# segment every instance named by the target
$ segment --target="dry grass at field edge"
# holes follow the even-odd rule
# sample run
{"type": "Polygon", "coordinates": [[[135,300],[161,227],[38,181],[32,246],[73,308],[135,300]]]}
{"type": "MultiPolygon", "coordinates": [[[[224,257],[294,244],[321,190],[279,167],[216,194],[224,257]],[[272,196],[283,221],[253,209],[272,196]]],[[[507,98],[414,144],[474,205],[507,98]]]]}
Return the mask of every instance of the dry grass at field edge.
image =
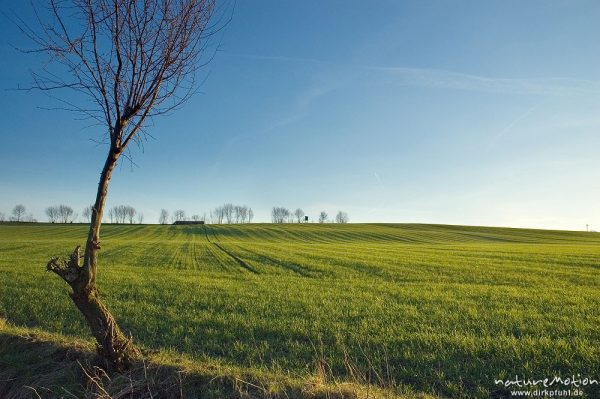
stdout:
{"type": "Polygon", "coordinates": [[[267,398],[280,398],[295,399],[316,398],[429,399],[434,397],[423,394],[402,394],[357,383],[337,381],[317,366],[313,377],[300,379],[285,375],[276,375],[265,371],[245,369],[223,364],[204,364],[187,359],[181,354],[158,352],[148,353],[146,358],[125,374],[108,374],[98,366],[95,358],[93,344],[87,341],[44,332],[40,330],[11,326],[0,318],[0,397],[8,399],[35,398],[93,398],[110,399],[133,398],[242,398],[250,399],[267,398]]]}

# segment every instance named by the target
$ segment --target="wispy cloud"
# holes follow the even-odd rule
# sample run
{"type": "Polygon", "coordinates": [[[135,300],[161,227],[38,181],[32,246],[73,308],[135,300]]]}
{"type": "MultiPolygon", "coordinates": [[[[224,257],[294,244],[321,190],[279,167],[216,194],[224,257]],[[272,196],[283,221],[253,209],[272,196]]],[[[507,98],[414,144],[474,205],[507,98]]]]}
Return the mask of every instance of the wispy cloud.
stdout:
{"type": "MultiPolygon", "coordinates": [[[[488,147],[488,151],[504,136],[518,124],[528,117],[550,97],[561,96],[600,96],[600,82],[571,78],[508,78],[490,77],[438,69],[401,67],[397,66],[371,66],[348,63],[339,63],[311,58],[276,55],[258,55],[229,53],[228,56],[232,57],[279,63],[294,63],[300,65],[313,64],[322,66],[312,82],[289,98],[289,111],[266,123],[262,129],[237,134],[230,138],[224,145],[218,158],[217,164],[241,141],[257,138],[279,132],[286,131],[285,127],[295,124],[303,119],[308,115],[313,104],[331,93],[356,83],[380,85],[387,85],[481,92],[515,95],[533,95],[543,97],[542,101],[527,109],[511,121],[492,138],[488,147]]],[[[383,186],[380,177],[375,173],[374,175],[379,184],[383,186]]]]}
{"type": "MultiPolygon", "coordinates": [[[[308,114],[310,107],[314,102],[338,89],[345,87],[351,81],[355,78],[357,71],[351,68],[344,69],[340,67],[328,72],[321,71],[319,75],[314,77],[314,81],[294,94],[289,97],[289,111],[270,121],[261,129],[249,132],[242,132],[232,137],[224,144],[218,159],[222,159],[227,156],[231,149],[235,147],[240,141],[255,139],[277,132],[284,131],[284,127],[289,126],[303,119],[308,114]]],[[[332,64],[328,62],[307,58],[281,56],[234,54],[228,54],[237,57],[270,61],[283,62],[332,64]]]]}
{"type": "Polygon", "coordinates": [[[384,188],[383,182],[382,181],[378,173],[377,172],[373,172],[373,174],[375,178],[378,183],[380,188],[384,188]]]}
{"type": "Polygon", "coordinates": [[[545,99],[532,106],[527,109],[522,113],[512,120],[503,128],[497,133],[493,136],[486,150],[489,151],[496,145],[498,141],[508,133],[516,126],[521,122],[527,118],[536,110],[546,103],[548,99],[545,99]]]}
{"type": "MultiPolygon", "coordinates": [[[[314,102],[336,90],[346,86],[349,80],[352,80],[354,75],[346,73],[341,73],[337,74],[333,74],[327,78],[321,78],[289,97],[289,111],[269,121],[260,129],[249,131],[239,132],[228,139],[223,145],[212,166],[214,168],[219,168],[222,163],[227,163],[232,151],[236,150],[241,142],[260,139],[262,137],[275,133],[286,132],[285,128],[298,122],[305,118],[309,112],[311,106],[314,102]]],[[[288,57],[268,57],[277,60],[288,57]]]]}
{"type": "Polygon", "coordinates": [[[229,56],[268,61],[307,64],[320,64],[347,69],[354,69],[357,76],[364,72],[369,72],[372,79],[374,72],[379,72],[386,83],[407,86],[455,90],[475,91],[508,94],[527,95],[562,96],[591,95],[600,95],[600,81],[589,80],[566,77],[534,78],[517,78],[493,77],[432,68],[415,68],[400,66],[381,66],[351,65],[310,58],[272,55],[228,54],[229,56]]]}
{"type": "Polygon", "coordinates": [[[389,83],[401,85],[444,89],[475,91],[510,94],[557,96],[588,95],[600,95],[600,82],[570,78],[507,78],[489,77],[437,69],[371,66],[366,70],[385,73],[390,77],[389,83]]]}

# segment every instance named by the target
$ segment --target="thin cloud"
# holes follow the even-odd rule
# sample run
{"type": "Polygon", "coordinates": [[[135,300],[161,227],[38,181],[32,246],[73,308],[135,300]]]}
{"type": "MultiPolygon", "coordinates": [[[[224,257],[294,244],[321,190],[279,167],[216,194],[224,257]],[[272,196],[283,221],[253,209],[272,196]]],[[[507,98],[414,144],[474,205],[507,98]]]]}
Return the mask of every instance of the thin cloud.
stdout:
{"type": "Polygon", "coordinates": [[[401,67],[403,66],[377,66],[351,65],[321,60],[313,58],[272,55],[226,54],[233,57],[288,63],[309,63],[333,66],[338,65],[345,68],[355,69],[357,71],[378,72],[382,73],[382,77],[387,78],[386,83],[408,86],[455,90],[476,91],[506,94],[529,95],[562,96],[593,95],[600,95],[600,82],[566,77],[538,78],[507,78],[491,77],[439,69],[401,67]]]}
{"type": "Polygon", "coordinates": [[[518,117],[511,121],[492,138],[488,146],[487,151],[490,151],[496,144],[500,139],[508,133],[517,125],[528,117],[537,109],[547,102],[547,100],[544,100],[530,107],[524,112],[518,116],[518,117]]]}
{"type": "MultiPolygon", "coordinates": [[[[333,92],[361,80],[370,80],[376,84],[382,84],[439,89],[444,90],[457,90],[519,95],[564,96],[600,95],[600,82],[570,78],[525,79],[519,78],[494,78],[439,69],[357,65],[350,63],[337,63],[311,58],[276,55],[261,55],[226,53],[227,56],[271,62],[309,64],[319,64],[325,68],[315,81],[290,97],[290,108],[288,112],[269,122],[262,129],[240,133],[232,137],[224,144],[217,159],[217,164],[241,141],[252,139],[282,131],[288,126],[303,120],[307,115],[313,103],[333,92]]],[[[488,150],[499,140],[527,117],[546,100],[530,108],[509,123],[492,138],[488,150]]],[[[379,184],[382,184],[381,180],[376,176],[379,184]]]]}
{"type": "Polygon", "coordinates": [[[224,162],[228,160],[232,150],[239,148],[239,143],[245,141],[254,140],[266,136],[275,132],[286,132],[284,128],[300,121],[305,118],[312,103],[345,85],[346,81],[343,76],[339,75],[336,79],[331,79],[323,84],[317,84],[309,85],[294,96],[289,111],[283,115],[269,122],[261,129],[253,131],[241,132],[228,139],[221,148],[212,167],[217,168],[224,162]]]}
{"type": "Polygon", "coordinates": [[[366,67],[366,70],[386,73],[389,77],[394,79],[387,82],[400,85],[457,90],[476,91],[509,94],[557,96],[590,95],[600,95],[600,82],[570,78],[520,79],[522,78],[495,78],[437,69],[432,69],[397,67],[375,67],[366,67]]]}
{"type": "Polygon", "coordinates": [[[381,188],[385,188],[381,179],[378,173],[377,172],[373,172],[373,174],[380,187],[381,188]]]}

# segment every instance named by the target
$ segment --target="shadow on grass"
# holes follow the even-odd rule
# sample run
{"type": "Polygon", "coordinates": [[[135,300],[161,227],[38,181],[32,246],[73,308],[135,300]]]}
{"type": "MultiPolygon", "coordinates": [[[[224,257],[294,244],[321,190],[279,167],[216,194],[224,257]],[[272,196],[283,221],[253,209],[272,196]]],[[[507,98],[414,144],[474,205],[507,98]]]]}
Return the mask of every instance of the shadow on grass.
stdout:
{"type": "MultiPolygon", "coordinates": [[[[0,318],[0,398],[7,399],[36,398],[98,398],[109,399],[132,398],[283,398],[393,398],[398,396],[390,392],[377,392],[371,388],[352,384],[325,384],[322,376],[317,373],[310,379],[298,380],[285,375],[272,375],[264,371],[247,370],[234,367],[215,364],[199,364],[167,354],[149,354],[129,371],[122,374],[106,373],[98,364],[93,345],[89,342],[33,330],[3,325],[0,318]]],[[[409,397],[426,397],[418,395],[409,397]]]]}

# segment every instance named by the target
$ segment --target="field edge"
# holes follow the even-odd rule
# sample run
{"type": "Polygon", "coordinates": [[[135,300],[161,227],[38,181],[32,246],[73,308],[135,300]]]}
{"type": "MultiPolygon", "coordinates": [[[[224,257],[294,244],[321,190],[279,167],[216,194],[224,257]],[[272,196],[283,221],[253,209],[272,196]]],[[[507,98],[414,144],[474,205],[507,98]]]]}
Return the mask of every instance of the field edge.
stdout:
{"type": "Polygon", "coordinates": [[[379,388],[371,385],[354,382],[335,381],[318,370],[313,376],[297,377],[282,373],[248,368],[208,361],[194,361],[180,353],[168,351],[151,351],[145,354],[145,358],[125,374],[108,374],[97,364],[93,342],[34,329],[14,326],[0,318],[0,397],[9,399],[74,397],[79,398],[101,398],[105,399],[177,397],[186,398],[274,398],[304,399],[313,398],[432,399],[440,397],[414,392],[408,387],[379,388]]]}

